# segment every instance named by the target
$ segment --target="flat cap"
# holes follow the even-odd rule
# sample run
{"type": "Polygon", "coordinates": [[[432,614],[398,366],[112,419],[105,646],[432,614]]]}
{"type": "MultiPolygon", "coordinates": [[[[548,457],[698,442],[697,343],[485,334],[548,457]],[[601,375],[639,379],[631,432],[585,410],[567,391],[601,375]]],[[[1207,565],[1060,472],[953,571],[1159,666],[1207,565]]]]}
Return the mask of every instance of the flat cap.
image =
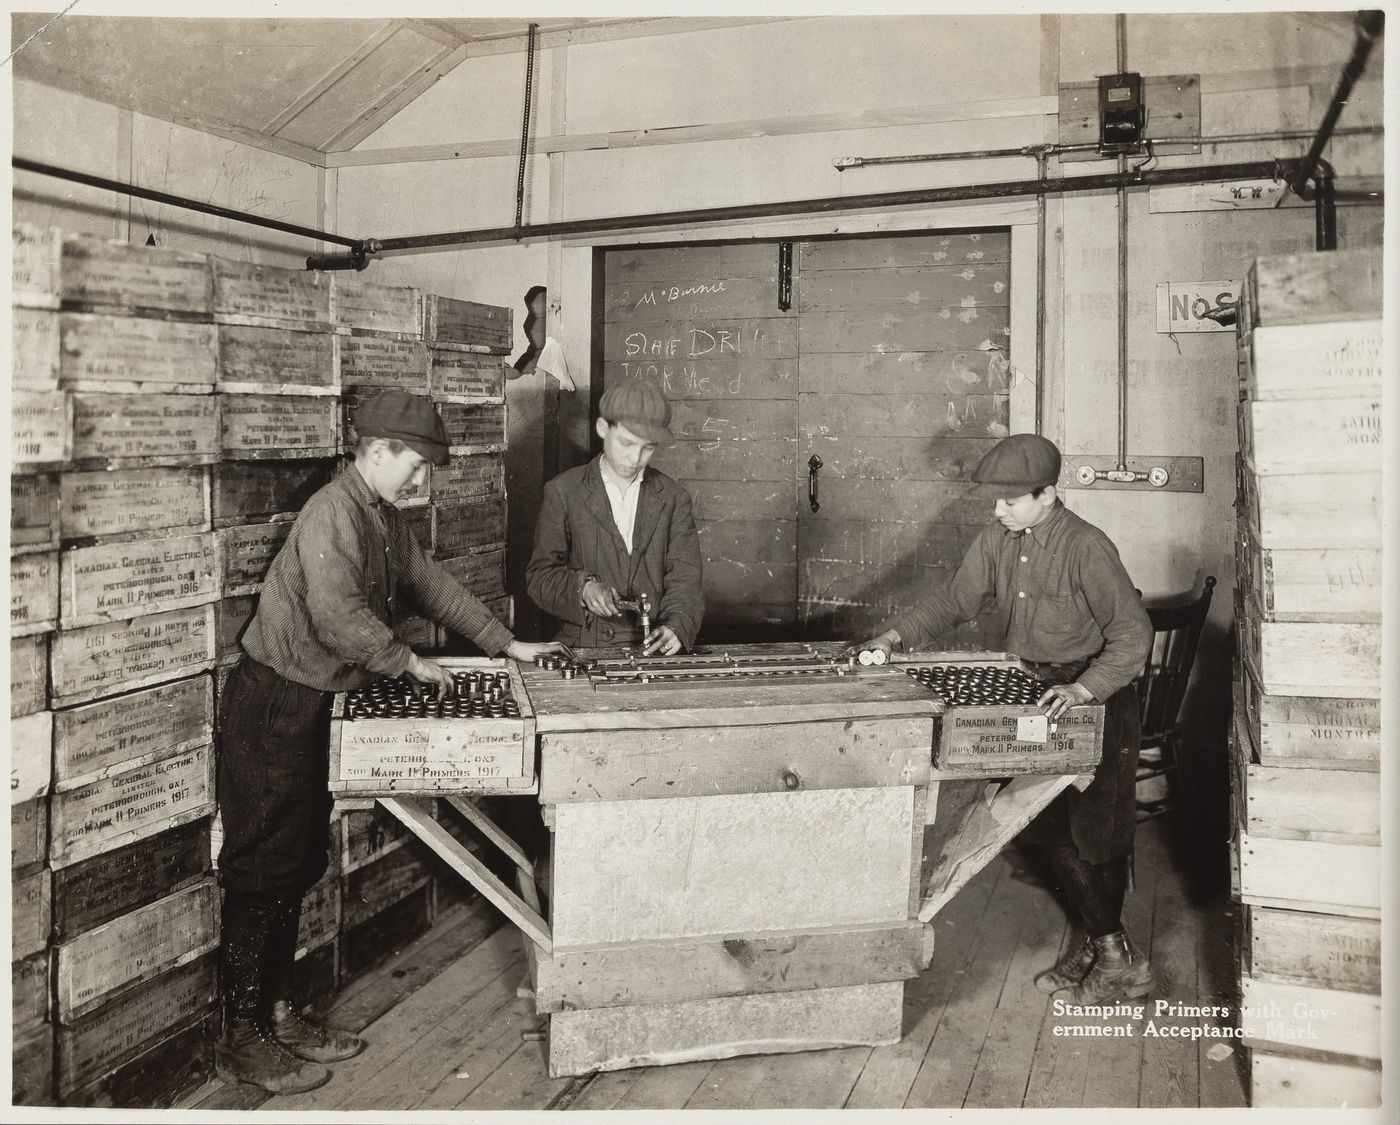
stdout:
{"type": "Polygon", "coordinates": [[[374,396],[357,409],[353,425],[360,438],[382,438],[401,441],[436,466],[446,465],[449,460],[449,440],[442,418],[429,398],[397,390],[388,390],[374,396]]]}
{"type": "Polygon", "coordinates": [[[970,494],[993,499],[1010,499],[1027,494],[1037,488],[1056,483],[1060,475],[1061,455],[1055,444],[1042,436],[1034,434],[1016,434],[1005,438],[984,455],[973,474],[975,484],[970,494]]]}
{"type": "Polygon", "coordinates": [[[637,436],[648,442],[668,442],[675,439],[668,427],[672,417],[671,405],[662,390],[654,384],[636,378],[613,383],[604,393],[599,404],[599,415],[610,423],[624,425],[637,436]]]}

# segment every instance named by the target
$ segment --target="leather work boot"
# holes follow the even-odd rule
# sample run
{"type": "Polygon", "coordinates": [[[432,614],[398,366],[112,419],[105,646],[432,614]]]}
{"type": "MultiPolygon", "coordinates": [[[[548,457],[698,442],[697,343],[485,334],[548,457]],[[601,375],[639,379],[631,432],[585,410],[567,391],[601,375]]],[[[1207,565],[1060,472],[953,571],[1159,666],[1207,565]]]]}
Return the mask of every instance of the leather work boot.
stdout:
{"type": "Polygon", "coordinates": [[[1070,948],[1053,967],[1040,973],[1033,979],[1039,990],[1050,993],[1079,986],[1091,969],[1097,956],[1093,940],[1086,936],[1081,944],[1070,948]]]}
{"type": "Polygon", "coordinates": [[[1149,958],[1134,945],[1125,930],[1093,939],[1096,959],[1080,984],[1068,991],[1067,999],[1074,1004],[1102,1004],[1127,999],[1136,999],[1146,996],[1155,985],[1149,958]]]}
{"type": "Polygon", "coordinates": [[[224,1034],[215,1044],[215,1069],[219,1077],[228,1082],[247,1082],[258,1086],[272,1094],[297,1094],[316,1089],[330,1079],[332,1073],[324,1066],[296,1057],[276,1041],[270,1029],[254,1020],[235,1019],[228,1021],[224,1034]]]}
{"type": "Polygon", "coordinates": [[[347,1031],[323,1027],[306,1021],[286,999],[274,1002],[271,1015],[271,1029],[278,1044],[299,1058],[318,1063],[328,1063],[346,1060],[359,1054],[366,1046],[365,1040],[347,1031]]]}

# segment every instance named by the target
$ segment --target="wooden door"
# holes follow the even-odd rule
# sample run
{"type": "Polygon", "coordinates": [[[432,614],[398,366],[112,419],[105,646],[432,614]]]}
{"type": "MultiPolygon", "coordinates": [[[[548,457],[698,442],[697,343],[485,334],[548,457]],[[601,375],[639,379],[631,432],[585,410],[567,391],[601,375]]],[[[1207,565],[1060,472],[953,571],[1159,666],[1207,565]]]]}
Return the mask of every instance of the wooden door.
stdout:
{"type": "Polygon", "coordinates": [[[641,379],[659,384],[673,404],[675,444],[659,448],[651,464],[681,481],[691,492],[703,555],[707,604],[702,636],[709,640],[762,636],[791,637],[796,626],[796,523],[792,497],[797,441],[797,312],[778,309],[778,247],[776,242],[603,251],[602,370],[604,388],[624,379],[641,379]]]}
{"type": "MultiPolygon", "coordinates": [[[[798,245],[800,286],[798,548],[798,600],[800,633],[810,638],[863,639],[895,612],[950,575],[975,535],[991,519],[991,504],[966,497],[972,471],[986,451],[1008,432],[1010,233],[1004,231],[815,240],[798,245]],[[807,461],[820,456],[818,512],[807,503],[807,461]]],[[[974,648],[998,644],[973,622],[948,639],[974,648]]]]}

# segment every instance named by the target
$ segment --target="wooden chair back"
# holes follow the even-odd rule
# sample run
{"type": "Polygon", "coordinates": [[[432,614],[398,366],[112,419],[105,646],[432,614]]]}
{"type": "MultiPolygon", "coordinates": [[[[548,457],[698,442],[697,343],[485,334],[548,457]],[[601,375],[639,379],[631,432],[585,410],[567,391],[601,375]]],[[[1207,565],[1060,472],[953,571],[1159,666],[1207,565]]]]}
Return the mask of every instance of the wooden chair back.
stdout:
{"type": "Polygon", "coordinates": [[[1137,682],[1142,726],[1142,747],[1158,746],[1179,733],[1181,704],[1191,675],[1200,635],[1207,616],[1216,580],[1214,576],[1207,576],[1199,598],[1185,605],[1147,609],[1154,631],[1153,645],[1143,672],[1137,682]]]}

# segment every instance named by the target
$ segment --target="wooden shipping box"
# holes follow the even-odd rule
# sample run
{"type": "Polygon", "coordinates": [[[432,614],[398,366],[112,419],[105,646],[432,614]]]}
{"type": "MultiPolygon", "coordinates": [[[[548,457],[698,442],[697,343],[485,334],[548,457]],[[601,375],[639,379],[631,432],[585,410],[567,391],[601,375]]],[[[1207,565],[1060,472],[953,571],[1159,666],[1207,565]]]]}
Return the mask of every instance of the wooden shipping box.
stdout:
{"type": "Polygon", "coordinates": [[[60,324],[58,314],[47,310],[13,307],[12,312],[12,326],[11,347],[12,352],[11,385],[13,391],[38,392],[51,392],[58,389],[60,365],[60,324]]]}
{"type": "Polygon", "coordinates": [[[300,912],[296,954],[299,959],[335,940],[341,928],[341,881],[332,867],[304,896],[300,912]]]}
{"type": "Polygon", "coordinates": [[[61,557],[60,626],[66,630],[211,603],[220,597],[219,569],[213,532],[197,533],[111,542],[66,550],[61,557]]]}
{"type": "Polygon", "coordinates": [[[480,600],[484,602],[505,596],[504,545],[499,545],[493,550],[489,544],[485,549],[468,554],[438,559],[442,568],[480,600]]]}
{"type": "Polygon", "coordinates": [[[49,1017],[49,956],[47,950],[12,963],[12,1030],[22,1033],[48,1023],[49,1017]]]}
{"type": "Polygon", "coordinates": [[[384,390],[397,389],[424,396],[429,390],[428,374],[429,366],[428,347],[422,341],[359,334],[337,337],[341,388],[347,397],[353,392],[360,400],[384,390]]]}
{"type": "Polygon", "coordinates": [[[1314,840],[1341,844],[1380,845],[1380,794],[1375,773],[1333,769],[1282,768],[1246,763],[1244,771],[1245,829],[1255,840],[1266,837],[1295,840],[1314,840]]]}
{"type": "Polygon", "coordinates": [[[1256,1046],[1249,1050],[1249,1106],[1254,1109],[1340,1108],[1345,1109],[1379,1108],[1381,1104],[1381,1067],[1377,1062],[1289,1050],[1271,1050],[1256,1046]]]}
{"type": "Polygon", "coordinates": [[[1366,918],[1379,918],[1382,882],[1381,849],[1375,846],[1249,836],[1240,834],[1240,900],[1251,905],[1366,918]]]}
{"type": "Polygon", "coordinates": [[[432,347],[430,359],[429,383],[432,396],[435,400],[463,403],[504,403],[507,362],[498,356],[479,354],[474,352],[432,347]]]}
{"type": "Polygon", "coordinates": [[[11,475],[10,549],[12,554],[39,553],[57,548],[59,539],[59,483],[55,474],[11,475]]]}
{"type": "Polygon", "coordinates": [[[1382,304],[1382,255],[1379,247],[1260,257],[1251,268],[1246,281],[1245,330],[1262,326],[1373,319],[1380,315],[1382,304]]]}
{"type": "Polygon", "coordinates": [[[1240,1023],[1244,1044],[1294,1047],[1367,1059],[1379,1059],[1381,1044],[1381,1011],[1379,995],[1309,986],[1272,980],[1258,980],[1245,973],[1240,979],[1241,1003],[1240,1023]]]}
{"type": "Polygon", "coordinates": [[[215,257],[210,259],[213,281],[213,309],[215,321],[220,324],[249,325],[310,329],[328,331],[330,326],[330,277],[325,272],[291,269],[215,257]]]}
{"type": "Polygon", "coordinates": [[[37,797],[11,805],[11,873],[18,874],[46,862],[47,858],[48,824],[48,808],[49,802],[47,797],[37,797]]]}
{"type": "Polygon", "coordinates": [[[217,387],[220,392],[268,395],[336,395],[340,389],[335,339],[324,331],[304,331],[285,328],[221,323],[218,327],[218,356],[217,387]]]}
{"type": "Polygon", "coordinates": [[[200,818],[54,871],[53,909],[55,941],[65,941],[172,893],[204,877],[212,868],[210,821],[200,818]]]}
{"type": "Polygon", "coordinates": [[[1379,995],[1381,990],[1381,926],[1379,920],[1252,906],[1244,908],[1244,968],[1255,980],[1269,979],[1323,988],[1379,995]]]}
{"type": "Polygon", "coordinates": [[[68,788],[211,743],[214,723],[212,680],[203,674],[60,711],[54,718],[54,778],[61,788],[68,788]]]}
{"type": "Polygon", "coordinates": [[[214,811],[214,757],[212,747],[205,745],[68,788],[58,787],[51,801],[50,862],[56,867],[63,867],[188,822],[209,817],[214,811]]]}
{"type": "Polygon", "coordinates": [[[127,1062],[66,1094],[63,1100],[66,1106],[149,1110],[173,1107],[211,1078],[213,1071],[213,1048],[220,1031],[221,1015],[214,1012],[158,1040],[127,1062]]]}
{"type": "Polygon", "coordinates": [[[505,470],[503,454],[478,454],[452,457],[448,465],[436,468],[432,473],[431,486],[431,497],[433,505],[449,505],[505,498],[505,470]]]}
{"type": "Polygon", "coordinates": [[[65,707],[206,671],[212,666],[214,655],[213,605],[203,605],[139,617],[128,621],[96,625],[54,634],[50,655],[51,702],[54,706],[65,707]]]}
{"type": "Polygon", "coordinates": [[[207,256],[71,234],[63,238],[60,289],[64,309],[104,310],[130,315],[149,315],[209,322],[212,318],[213,290],[212,270],[207,256]]]}
{"type": "Polygon", "coordinates": [[[166,529],[187,528],[206,531],[211,525],[208,468],[165,467],[64,473],[59,482],[57,511],[62,537],[66,540],[133,535],[166,529]]]}
{"type": "Polygon", "coordinates": [[[432,541],[435,556],[444,558],[504,550],[506,535],[506,506],[504,497],[457,504],[436,504],[432,513],[433,522],[432,541]]]}
{"type": "Polygon", "coordinates": [[[49,794],[52,782],[53,711],[45,710],[10,720],[10,741],[11,801],[12,807],[49,794]]]}
{"type": "Polygon", "coordinates": [[[11,1098],[13,1105],[34,1106],[54,1106],[53,1082],[54,1072],[54,1031],[49,1025],[42,1025],[14,1036],[12,1042],[11,1098]]]}
{"type": "Polygon", "coordinates": [[[1283,549],[1263,547],[1255,530],[1244,520],[1238,520],[1236,535],[1237,582],[1248,598],[1260,607],[1267,621],[1379,622],[1381,618],[1382,584],[1382,553],[1379,548],[1283,549]]]}
{"type": "Polygon", "coordinates": [[[1241,396],[1259,400],[1294,398],[1311,399],[1380,393],[1382,370],[1382,322],[1378,319],[1255,328],[1241,345],[1241,396]]]}
{"type": "Polygon", "coordinates": [[[301,395],[223,394],[220,398],[220,449],[225,459],[301,459],[334,456],[339,450],[339,420],[337,403],[333,397],[316,397],[301,395]]]}
{"type": "Polygon", "coordinates": [[[215,607],[216,631],[216,660],[221,664],[235,663],[242,653],[241,638],[256,610],[258,598],[255,594],[223,598],[215,607]]]}
{"type": "Polygon", "coordinates": [[[67,1025],[119,995],[170,968],[189,963],[215,948],[218,942],[218,901],[215,880],[207,879],[115,919],[55,947],[57,1016],[59,1022],[67,1025]]]}
{"type": "Polygon", "coordinates": [[[11,460],[13,471],[19,473],[37,472],[61,466],[73,456],[75,437],[75,404],[71,395],[63,391],[42,392],[15,390],[11,396],[11,460]]]}
{"type": "Polygon", "coordinates": [[[336,328],[357,332],[386,333],[421,339],[422,331],[422,295],[418,289],[382,285],[368,280],[355,273],[336,272],[331,279],[331,321],[336,328]]]}
{"type": "Polygon", "coordinates": [[[1243,598],[1236,592],[1236,619],[1243,657],[1261,689],[1269,695],[1353,698],[1379,698],[1381,689],[1381,627],[1380,623],[1294,622],[1268,621],[1256,600],[1243,598]]]}
{"type": "Polygon", "coordinates": [[[226,596],[255,594],[259,592],[273,561],[284,545],[294,525],[290,520],[227,527],[213,533],[217,543],[221,588],[226,596]]]}
{"type": "Polygon", "coordinates": [[[431,886],[433,871],[428,848],[418,838],[412,839],[341,877],[341,931],[349,931],[360,927],[399,904],[415,893],[431,886]]]}
{"type": "Polygon", "coordinates": [[[16,222],[12,226],[12,281],[11,300],[15,306],[53,310],[58,307],[61,266],[61,232],[55,228],[16,222]]]}
{"type": "Polygon", "coordinates": [[[40,634],[11,639],[10,645],[10,665],[11,717],[16,718],[45,709],[48,700],[47,679],[48,651],[48,636],[40,634]]]}
{"type": "Polygon", "coordinates": [[[11,901],[10,922],[12,941],[12,960],[17,961],[44,950],[48,944],[52,928],[52,872],[42,867],[29,874],[11,877],[11,901]]]}
{"type": "Polygon", "coordinates": [[[218,341],[214,325],[126,316],[67,312],[60,314],[60,385],[74,391],[208,394],[215,384],[218,341]]]}
{"type": "Polygon", "coordinates": [[[448,670],[507,669],[511,679],[511,693],[519,705],[520,718],[446,719],[346,718],[346,694],[337,694],[331,720],[329,789],[335,793],[373,796],[407,793],[432,793],[442,790],[536,792],[534,722],[530,700],[515,663],[503,658],[455,658],[440,661],[448,670]]]}
{"type": "Polygon", "coordinates": [[[1235,712],[1242,716],[1255,759],[1266,766],[1378,771],[1380,767],[1381,741],[1380,700],[1365,699],[1286,696],[1265,694],[1258,686],[1257,674],[1246,663],[1236,681],[1235,712]]]}
{"type": "Polygon", "coordinates": [[[255,461],[224,461],[211,470],[211,499],[213,526],[217,529],[267,520],[292,520],[311,497],[334,477],[339,462],[333,457],[303,460],[255,461]]]}
{"type": "Polygon", "coordinates": [[[1368,396],[1313,400],[1243,401],[1240,405],[1241,445],[1247,466],[1258,476],[1283,475],[1380,473],[1382,465],[1381,404],[1379,393],[1368,396]]]}
{"type": "Polygon", "coordinates": [[[506,355],[514,346],[513,317],[511,308],[429,294],[424,297],[424,338],[434,345],[448,343],[483,346],[497,354],[506,355]]]}
{"type": "Polygon", "coordinates": [[[83,465],[102,468],[141,467],[172,465],[179,467],[208,464],[219,458],[219,403],[216,395],[73,393],[72,459],[83,465]]]}
{"type": "Polygon", "coordinates": [[[507,417],[505,404],[460,403],[444,402],[437,407],[443,419],[450,445],[457,454],[473,452],[504,452],[507,436],[507,417]]]}
{"type": "Polygon", "coordinates": [[[10,562],[10,631],[12,638],[50,632],[57,626],[59,611],[59,555],[55,550],[38,553],[12,556],[10,562]]]}
{"type": "Polygon", "coordinates": [[[204,1018],[218,1001],[216,957],[212,953],[164,972],[68,1025],[57,1028],[57,1084],[60,1097],[64,1097],[78,1087],[117,1068],[174,1031],[204,1018]]]}

